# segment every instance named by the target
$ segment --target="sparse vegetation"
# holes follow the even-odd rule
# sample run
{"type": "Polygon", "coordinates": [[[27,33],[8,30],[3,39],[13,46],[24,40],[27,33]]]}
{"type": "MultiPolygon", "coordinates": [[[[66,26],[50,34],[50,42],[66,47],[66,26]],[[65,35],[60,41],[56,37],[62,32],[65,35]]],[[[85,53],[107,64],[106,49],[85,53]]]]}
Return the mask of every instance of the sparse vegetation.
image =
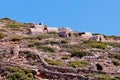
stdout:
{"type": "Polygon", "coordinates": [[[39,59],[39,56],[37,54],[29,52],[24,52],[28,55],[25,57],[30,58],[34,59],[32,60],[39,59]]]}
{"type": "Polygon", "coordinates": [[[111,38],[116,40],[120,40],[120,36],[117,36],[113,35],[111,36],[105,36],[105,37],[110,39],[111,38]]]}
{"type": "Polygon", "coordinates": [[[56,44],[60,44],[60,42],[59,41],[47,40],[43,43],[45,44],[49,44],[53,45],[56,44]]]}
{"type": "Polygon", "coordinates": [[[89,62],[83,61],[71,61],[73,62],[69,62],[68,66],[70,67],[77,68],[83,68],[90,65],[89,62]]]}
{"type": "Polygon", "coordinates": [[[93,48],[105,49],[107,45],[103,42],[94,41],[88,40],[89,41],[84,41],[84,43],[93,48]]]}
{"type": "Polygon", "coordinates": [[[112,42],[106,42],[105,44],[113,47],[117,47],[120,48],[120,43],[112,42]]]}
{"type": "Polygon", "coordinates": [[[23,68],[25,69],[23,69],[16,67],[8,67],[7,70],[8,71],[10,72],[6,74],[9,76],[7,76],[7,80],[39,80],[34,77],[35,74],[36,73],[31,70],[23,68]]]}
{"type": "Polygon", "coordinates": [[[1,61],[4,57],[3,54],[0,54],[0,59],[1,61]]]}
{"type": "Polygon", "coordinates": [[[70,42],[67,40],[61,40],[62,45],[63,44],[66,44],[70,42]]]}
{"type": "MultiPolygon", "coordinates": [[[[34,27],[34,23],[20,23],[14,20],[12,20],[8,18],[2,18],[4,19],[0,19],[0,25],[2,25],[0,31],[0,62],[1,60],[0,67],[0,77],[4,77],[3,76],[7,78],[7,80],[38,80],[34,77],[39,76],[45,77],[50,74],[48,74],[45,76],[42,75],[47,74],[42,71],[45,70],[51,72],[55,72],[54,74],[58,73],[62,74],[65,73],[65,76],[70,73],[71,75],[76,76],[75,79],[77,78],[77,75],[83,76],[87,78],[95,78],[98,80],[120,80],[120,78],[117,74],[120,71],[115,70],[120,67],[120,46],[119,39],[120,41],[120,36],[108,36],[104,35],[106,41],[104,42],[97,41],[93,40],[87,40],[79,36],[77,32],[73,32],[73,36],[68,38],[65,38],[59,37],[58,33],[54,32],[45,31],[45,33],[41,34],[39,34],[41,33],[36,31],[35,34],[31,34],[30,33],[30,27],[34,27]],[[35,76],[35,72],[31,70],[22,68],[22,67],[33,68],[39,69],[40,71],[40,75],[35,76]],[[15,51],[13,46],[18,44],[20,49],[15,51]],[[13,54],[17,51],[19,51],[20,55],[16,57],[15,54],[13,57],[13,54]],[[42,62],[43,57],[45,62],[49,64],[50,66],[45,65],[42,62]],[[7,65],[10,66],[14,66],[15,65],[17,67],[7,67],[7,65]],[[39,53],[39,55],[35,53],[34,52],[34,51],[39,53]],[[109,42],[111,40],[114,42],[109,42]],[[108,76],[107,72],[108,73],[110,74],[108,76]],[[111,77],[110,79],[111,75],[112,74],[112,78],[111,77]],[[43,70],[40,70],[42,68],[43,70]],[[116,73],[116,74],[114,74],[112,73],[116,73]],[[4,63],[1,62],[3,61],[4,63]]],[[[96,35],[100,35],[95,33],[93,36],[96,35]]],[[[57,77],[57,76],[58,75],[54,76],[57,77]]],[[[49,26],[44,26],[47,27],[49,26]]],[[[34,33],[34,29],[33,32],[34,33]]]]}
{"type": "Polygon", "coordinates": [[[6,35],[2,33],[0,33],[0,39],[1,39],[7,36],[8,35],[6,35]]]}
{"type": "Polygon", "coordinates": [[[46,52],[55,52],[55,49],[47,46],[39,46],[36,48],[41,49],[46,52]]]}
{"type": "Polygon", "coordinates": [[[65,60],[70,59],[70,56],[63,56],[62,59],[65,60]]]}
{"type": "Polygon", "coordinates": [[[120,60],[120,54],[112,54],[111,53],[110,58],[115,58],[119,60],[120,60]]]}
{"type": "Polygon", "coordinates": [[[60,60],[54,61],[56,60],[52,60],[45,58],[44,60],[50,65],[58,66],[61,65],[61,61],[60,60]]]}
{"type": "Polygon", "coordinates": [[[15,22],[14,22],[7,24],[5,27],[7,28],[18,29],[22,27],[26,27],[26,25],[21,23],[15,22]]]}
{"type": "Polygon", "coordinates": [[[96,74],[98,73],[94,74],[96,73],[92,73],[85,76],[88,77],[99,77],[100,80],[111,80],[110,76],[106,74],[96,74]]]}
{"type": "Polygon", "coordinates": [[[112,61],[115,66],[120,66],[120,62],[116,60],[114,60],[112,61]]]}
{"type": "Polygon", "coordinates": [[[74,56],[78,57],[82,58],[80,57],[86,56],[87,52],[76,49],[73,49],[69,51],[71,53],[71,57],[75,57],[74,56]]]}
{"type": "Polygon", "coordinates": [[[22,40],[22,38],[18,37],[14,37],[10,40],[12,41],[13,41],[13,42],[22,40]]]}
{"type": "Polygon", "coordinates": [[[40,40],[44,39],[53,38],[57,38],[58,36],[58,34],[54,34],[50,33],[52,34],[46,34],[42,35],[44,34],[38,35],[37,34],[36,39],[40,40]]]}

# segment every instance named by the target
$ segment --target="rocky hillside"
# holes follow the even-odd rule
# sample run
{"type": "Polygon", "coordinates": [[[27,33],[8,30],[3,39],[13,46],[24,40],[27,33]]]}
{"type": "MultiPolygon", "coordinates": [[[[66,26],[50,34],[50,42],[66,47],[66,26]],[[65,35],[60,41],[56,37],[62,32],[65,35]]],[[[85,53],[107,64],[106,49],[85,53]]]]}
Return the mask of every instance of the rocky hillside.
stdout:
{"type": "Polygon", "coordinates": [[[36,25],[37,24],[29,23],[21,23],[14,20],[12,20],[8,18],[3,18],[1,19],[0,20],[0,80],[48,80],[100,80],[120,80],[120,37],[118,36],[108,36],[99,34],[95,34],[88,32],[76,32],[72,30],[69,28],[64,27],[60,28],[52,27],[47,26],[41,23],[36,25]]]}

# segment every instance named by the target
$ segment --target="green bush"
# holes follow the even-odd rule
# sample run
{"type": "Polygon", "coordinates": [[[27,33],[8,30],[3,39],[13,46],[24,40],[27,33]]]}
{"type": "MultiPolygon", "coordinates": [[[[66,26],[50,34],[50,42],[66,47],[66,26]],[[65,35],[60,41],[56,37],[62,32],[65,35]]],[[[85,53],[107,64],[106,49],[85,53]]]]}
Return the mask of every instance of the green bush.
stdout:
{"type": "Polygon", "coordinates": [[[66,44],[70,42],[67,40],[61,40],[62,45],[63,44],[66,44]]]}
{"type": "Polygon", "coordinates": [[[110,80],[120,80],[120,77],[118,76],[119,77],[115,77],[110,80]]]}
{"type": "Polygon", "coordinates": [[[45,58],[45,60],[49,65],[53,65],[57,66],[61,65],[61,61],[59,60],[56,61],[45,58]]]}
{"type": "Polygon", "coordinates": [[[87,55],[87,52],[76,49],[71,49],[69,52],[71,53],[71,57],[77,56],[75,57],[80,57],[80,58],[87,55]]]}
{"type": "Polygon", "coordinates": [[[79,35],[77,34],[79,33],[75,32],[72,34],[76,37],[79,35]]]}
{"type": "Polygon", "coordinates": [[[3,54],[0,54],[0,60],[4,58],[3,54]]]}
{"type": "Polygon", "coordinates": [[[84,62],[86,61],[82,62],[84,61],[71,61],[73,62],[69,62],[68,66],[70,67],[77,68],[83,68],[90,65],[89,62],[84,62]]]}
{"type": "Polygon", "coordinates": [[[120,66],[120,62],[118,61],[112,60],[114,61],[112,61],[115,66],[120,66]]]}
{"type": "Polygon", "coordinates": [[[58,41],[47,40],[43,43],[45,44],[49,44],[53,45],[56,44],[60,44],[60,42],[58,41]]]}
{"type": "Polygon", "coordinates": [[[28,51],[29,52],[26,52],[24,53],[28,55],[25,57],[30,58],[34,59],[32,60],[39,59],[39,55],[38,55],[34,53],[32,53],[28,51]]]}
{"type": "Polygon", "coordinates": [[[120,60],[120,54],[112,54],[108,57],[113,58],[115,58],[119,60],[120,60]]]}
{"type": "Polygon", "coordinates": [[[70,56],[63,56],[62,59],[65,60],[70,59],[70,56]]]}
{"type": "Polygon", "coordinates": [[[55,38],[59,36],[56,34],[45,34],[43,35],[42,33],[41,35],[37,35],[36,38],[36,39],[40,40],[44,39],[53,38],[55,38]]]}
{"type": "Polygon", "coordinates": [[[35,45],[31,43],[32,44],[28,44],[29,49],[31,47],[35,47],[35,45]]]}
{"type": "Polygon", "coordinates": [[[0,33],[0,39],[1,39],[7,36],[8,35],[6,35],[2,33],[0,33]]]}
{"type": "Polygon", "coordinates": [[[36,39],[41,40],[45,38],[45,36],[43,35],[38,35],[36,38],[36,39]]]}
{"type": "Polygon", "coordinates": [[[87,74],[86,77],[98,77],[98,80],[111,80],[110,76],[107,74],[101,74],[93,73],[89,73],[91,74],[87,74]]]}
{"type": "Polygon", "coordinates": [[[36,48],[41,49],[46,52],[55,52],[55,49],[52,48],[47,46],[39,46],[36,48]]]}
{"type": "Polygon", "coordinates": [[[11,39],[11,41],[16,42],[14,41],[19,41],[25,39],[34,39],[32,37],[20,36],[13,36],[11,39]]]}
{"type": "Polygon", "coordinates": [[[15,37],[10,40],[13,41],[13,42],[23,40],[19,37],[15,37]]]}
{"type": "Polygon", "coordinates": [[[18,22],[14,22],[7,24],[5,27],[7,28],[18,29],[22,27],[26,27],[26,25],[25,24],[17,23],[18,22]]]}
{"type": "Polygon", "coordinates": [[[11,73],[9,74],[10,73],[6,74],[9,76],[7,76],[7,80],[33,80],[37,79],[33,76],[35,75],[33,71],[27,69],[23,69],[16,67],[8,67],[7,70],[8,71],[11,73]]]}
{"type": "Polygon", "coordinates": [[[106,42],[106,46],[107,45],[120,48],[120,43],[114,42],[106,42]]]}
{"type": "Polygon", "coordinates": [[[102,42],[95,41],[89,40],[82,42],[93,48],[105,49],[107,47],[106,43],[102,42]]]}

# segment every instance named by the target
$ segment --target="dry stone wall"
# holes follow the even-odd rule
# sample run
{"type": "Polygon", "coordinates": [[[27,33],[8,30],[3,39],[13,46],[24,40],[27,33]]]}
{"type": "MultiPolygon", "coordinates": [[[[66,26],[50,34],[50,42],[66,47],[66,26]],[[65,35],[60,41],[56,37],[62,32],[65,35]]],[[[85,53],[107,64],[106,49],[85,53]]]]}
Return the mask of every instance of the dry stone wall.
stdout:
{"type": "MultiPolygon", "coordinates": [[[[97,78],[87,78],[83,75],[86,74],[94,73],[101,74],[108,74],[115,75],[119,75],[120,73],[109,73],[101,71],[91,70],[87,69],[73,68],[64,67],[52,66],[46,63],[42,57],[41,58],[41,54],[36,51],[34,51],[32,52],[36,52],[36,55],[37,53],[40,57],[40,62],[41,64],[40,65],[36,67],[40,73],[41,74],[47,77],[48,78],[52,79],[56,80],[54,79],[59,80],[67,80],[65,79],[70,80],[97,80],[97,78]]],[[[33,50],[31,50],[26,48],[27,49],[23,48],[24,49],[20,48],[19,50],[19,47],[17,47],[17,51],[16,49],[15,53],[19,53],[20,50],[25,51],[27,50],[28,52],[28,50],[32,51],[33,50]]]]}

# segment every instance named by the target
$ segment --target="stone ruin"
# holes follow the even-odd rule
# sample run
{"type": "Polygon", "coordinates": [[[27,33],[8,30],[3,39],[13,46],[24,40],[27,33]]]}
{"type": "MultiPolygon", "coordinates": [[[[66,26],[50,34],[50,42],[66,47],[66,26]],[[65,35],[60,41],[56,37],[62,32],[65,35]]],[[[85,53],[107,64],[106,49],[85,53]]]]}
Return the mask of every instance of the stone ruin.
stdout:
{"type": "Polygon", "coordinates": [[[42,23],[35,25],[36,24],[31,25],[30,32],[30,33],[34,35],[35,34],[41,34],[53,32],[58,33],[58,30],[60,30],[56,27],[47,27],[43,24],[42,23]]]}
{"type": "Polygon", "coordinates": [[[93,40],[98,41],[105,42],[105,39],[103,35],[94,35],[90,32],[81,32],[77,34],[79,35],[77,36],[79,36],[84,39],[89,40],[93,40]]]}
{"type": "Polygon", "coordinates": [[[90,40],[94,40],[104,42],[105,40],[104,36],[102,35],[94,35],[94,36],[90,38],[90,40]]]}
{"type": "Polygon", "coordinates": [[[117,68],[114,66],[112,61],[108,56],[109,53],[107,52],[90,52],[86,55],[88,56],[83,57],[82,59],[86,61],[89,61],[91,64],[90,69],[93,70],[97,70],[100,71],[98,70],[102,71],[110,73],[109,72],[111,73],[117,71],[115,69],[117,68]]]}
{"type": "Polygon", "coordinates": [[[60,28],[54,27],[47,27],[41,23],[41,24],[38,25],[37,23],[37,25],[33,24],[31,26],[30,30],[30,34],[36,35],[37,34],[42,34],[54,32],[59,34],[60,37],[72,37],[73,35],[73,31],[69,28],[65,28],[63,27],[59,29],[60,28]]]}
{"type": "MultiPolygon", "coordinates": [[[[37,24],[32,24],[30,30],[29,29],[30,34],[36,35],[37,34],[44,34],[53,32],[58,33],[60,37],[68,37],[66,38],[71,37],[73,36],[73,32],[70,28],[66,27],[68,28],[62,27],[63,28],[52,27],[48,27],[41,23],[39,24],[35,25],[37,24]]],[[[85,39],[90,40],[102,41],[103,43],[105,40],[105,39],[103,35],[92,35],[92,33],[90,32],[80,32],[79,31],[78,36],[80,36],[85,39]]]]}
{"type": "Polygon", "coordinates": [[[81,36],[82,38],[89,39],[92,37],[93,37],[93,36],[91,32],[82,32],[77,34],[79,35],[77,36],[81,36]]]}
{"type": "Polygon", "coordinates": [[[38,34],[45,33],[43,32],[44,28],[44,25],[42,24],[37,25],[33,24],[32,24],[30,29],[30,33],[33,34],[38,34]]]}
{"type": "MultiPolygon", "coordinates": [[[[68,79],[77,80],[98,80],[93,77],[94,78],[87,78],[83,75],[92,73],[105,74],[110,74],[114,75],[118,74],[119,75],[120,73],[118,69],[116,69],[116,68],[113,64],[111,60],[110,58],[109,60],[108,54],[110,53],[104,52],[89,52],[86,57],[85,55],[82,59],[82,60],[87,61],[89,61],[91,64],[91,66],[86,69],[87,68],[83,69],[79,68],[61,67],[57,66],[52,66],[45,62],[43,58],[40,53],[37,52],[39,51],[35,51],[37,55],[38,54],[40,57],[40,61],[41,65],[36,66],[36,70],[37,68],[41,75],[43,75],[47,77],[47,78],[61,80],[61,79],[64,80],[68,79]],[[117,70],[117,74],[116,72],[117,70]]],[[[30,51],[34,51],[28,48],[19,48],[19,45],[15,45],[13,49],[14,56],[18,57],[19,53],[19,51],[27,51],[25,50],[30,51]]]]}
{"type": "Polygon", "coordinates": [[[73,36],[73,32],[70,28],[66,28],[62,27],[61,30],[60,28],[58,33],[60,37],[72,37],[73,36]]]}

